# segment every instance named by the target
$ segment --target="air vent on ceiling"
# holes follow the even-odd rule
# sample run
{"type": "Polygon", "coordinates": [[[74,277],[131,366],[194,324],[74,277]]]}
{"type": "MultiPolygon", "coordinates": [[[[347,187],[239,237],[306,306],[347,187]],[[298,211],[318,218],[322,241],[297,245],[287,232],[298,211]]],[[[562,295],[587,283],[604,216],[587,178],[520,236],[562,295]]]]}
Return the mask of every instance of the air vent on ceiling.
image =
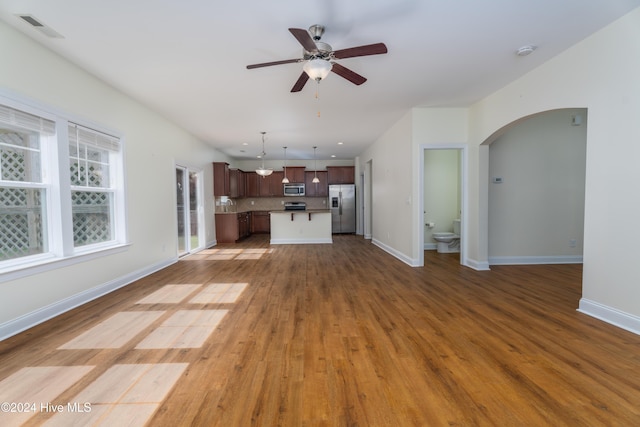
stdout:
{"type": "Polygon", "coordinates": [[[34,28],[47,36],[51,38],[64,38],[63,36],[54,30],[50,27],[43,23],[32,15],[26,14],[18,14],[17,16],[26,22],[34,28]]]}

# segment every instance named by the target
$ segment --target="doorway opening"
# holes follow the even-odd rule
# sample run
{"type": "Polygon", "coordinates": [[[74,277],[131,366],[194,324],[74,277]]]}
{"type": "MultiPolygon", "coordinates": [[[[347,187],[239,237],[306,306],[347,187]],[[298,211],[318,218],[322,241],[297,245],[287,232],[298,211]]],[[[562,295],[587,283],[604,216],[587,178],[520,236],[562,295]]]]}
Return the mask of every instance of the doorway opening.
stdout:
{"type": "Polygon", "coordinates": [[[423,145],[420,168],[420,183],[421,199],[420,214],[422,231],[420,235],[420,265],[424,265],[424,250],[437,250],[438,243],[434,238],[434,233],[453,233],[459,224],[459,237],[448,244],[451,248],[452,253],[459,253],[460,264],[467,265],[466,210],[467,189],[466,184],[467,146],[460,144],[445,144],[441,145],[423,145]]]}

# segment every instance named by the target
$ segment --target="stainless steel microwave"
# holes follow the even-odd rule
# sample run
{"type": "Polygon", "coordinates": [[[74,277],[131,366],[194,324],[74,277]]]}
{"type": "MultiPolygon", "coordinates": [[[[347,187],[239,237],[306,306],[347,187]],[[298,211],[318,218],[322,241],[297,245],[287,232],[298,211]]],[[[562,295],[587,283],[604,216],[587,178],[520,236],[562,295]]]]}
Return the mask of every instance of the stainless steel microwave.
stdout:
{"type": "Polygon", "coordinates": [[[288,184],[283,184],[284,188],[284,195],[287,196],[304,196],[305,194],[305,184],[303,183],[290,183],[288,184]]]}

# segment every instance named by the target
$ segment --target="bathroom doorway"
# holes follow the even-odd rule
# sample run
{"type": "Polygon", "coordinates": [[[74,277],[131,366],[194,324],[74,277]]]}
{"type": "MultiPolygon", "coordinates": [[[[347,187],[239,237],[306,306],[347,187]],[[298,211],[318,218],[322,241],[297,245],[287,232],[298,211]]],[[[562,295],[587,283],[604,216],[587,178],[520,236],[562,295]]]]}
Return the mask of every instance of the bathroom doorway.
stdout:
{"type": "MultiPolygon", "coordinates": [[[[424,145],[421,166],[421,180],[420,185],[422,200],[421,214],[422,218],[422,249],[437,251],[437,243],[433,238],[433,233],[454,232],[454,220],[460,220],[459,240],[455,239],[451,244],[452,256],[458,256],[461,264],[466,265],[467,244],[465,236],[466,214],[465,204],[466,196],[466,173],[467,153],[465,145],[424,145]]],[[[422,263],[424,266],[424,251],[422,251],[422,263]]]]}

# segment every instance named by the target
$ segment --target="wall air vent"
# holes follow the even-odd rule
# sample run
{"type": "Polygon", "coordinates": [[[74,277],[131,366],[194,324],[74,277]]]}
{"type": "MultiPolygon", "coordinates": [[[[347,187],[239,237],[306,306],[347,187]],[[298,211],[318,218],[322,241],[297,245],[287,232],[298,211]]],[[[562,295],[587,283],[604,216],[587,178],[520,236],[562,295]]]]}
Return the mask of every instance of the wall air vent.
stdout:
{"type": "Polygon", "coordinates": [[[54,30],[50,27],[44,24],[38,19],[31,15],[27,14],[19,14],[15,16],[20,18],[26,22],[30,25],[35,29],[44,34],[48,37],[53,38],[64,38],[63,36],[54,30]]]}

